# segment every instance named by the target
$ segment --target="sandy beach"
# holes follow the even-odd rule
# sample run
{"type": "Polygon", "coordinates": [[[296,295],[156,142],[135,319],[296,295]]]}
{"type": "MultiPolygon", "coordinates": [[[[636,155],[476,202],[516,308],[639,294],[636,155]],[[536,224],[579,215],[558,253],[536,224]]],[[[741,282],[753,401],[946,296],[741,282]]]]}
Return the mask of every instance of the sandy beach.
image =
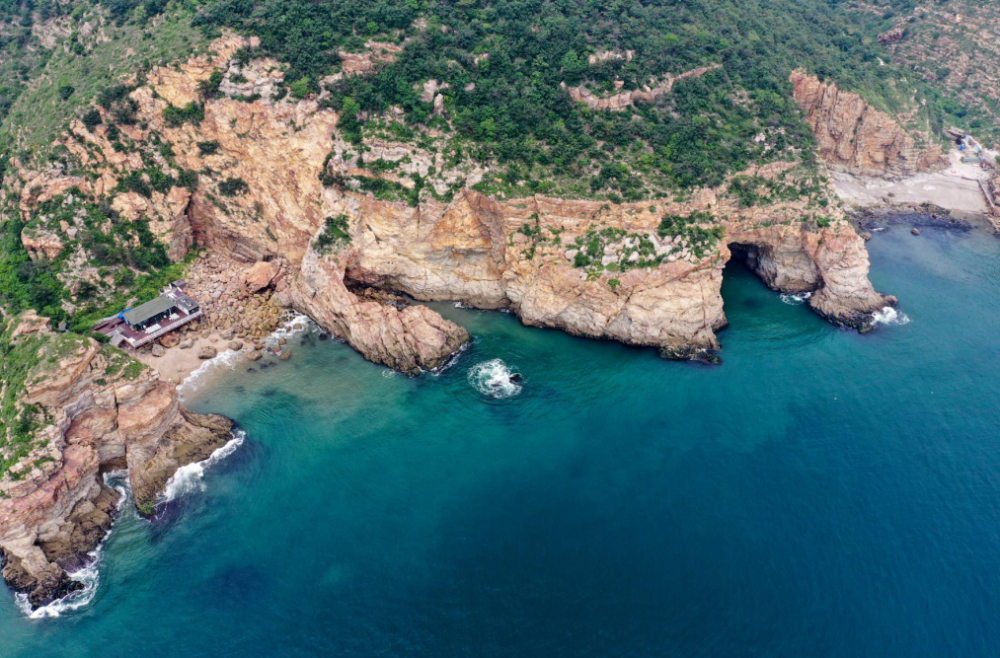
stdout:
{"type": "Polygon", "coordinates": [[[987,207],[977,180],[989,177],[978,165],[961,163],[962,153],[954,148],[949,154],[950,166],[943,171],[917,175],[906,179],[895,181],[857,177],[847,174],[836,173],[832,175],[838,196],[849,206],[860,209],[878,206],[930,203],[949,210],[966,213],[987,213],[987,207]]]}
{"type": "Polygon", "coordinates": [[[219,354],[228,350],[228,340],[224,340],[216,334],[208,337],[201,336],[193,337],[193,346],[186,349],[177,346],[166,349],[164,355],[160,357],[154,357],[149,350],[135,355],[141,362],[159,371],[161,379],[178,385],[209,360],[197,357],[203,347],[210,346],[216,349],[219,354]]]}

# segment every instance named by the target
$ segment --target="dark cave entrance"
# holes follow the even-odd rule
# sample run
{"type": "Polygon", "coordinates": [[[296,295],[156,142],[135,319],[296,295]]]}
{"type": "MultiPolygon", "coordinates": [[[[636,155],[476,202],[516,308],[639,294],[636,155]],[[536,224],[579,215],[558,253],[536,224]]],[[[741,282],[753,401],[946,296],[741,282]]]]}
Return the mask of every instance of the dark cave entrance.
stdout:
{"type": "Polygon", "coordinates": [[[721,289],[724,309],[729,323],[744,324],[740,317],[747,313],[754,314],[774,303],[775,292],[768,283],[769,267],[772,263],[770,251],[753,244],[733,242],[728,245],[732,254],[723,271],[723,278],[721,289]]]}

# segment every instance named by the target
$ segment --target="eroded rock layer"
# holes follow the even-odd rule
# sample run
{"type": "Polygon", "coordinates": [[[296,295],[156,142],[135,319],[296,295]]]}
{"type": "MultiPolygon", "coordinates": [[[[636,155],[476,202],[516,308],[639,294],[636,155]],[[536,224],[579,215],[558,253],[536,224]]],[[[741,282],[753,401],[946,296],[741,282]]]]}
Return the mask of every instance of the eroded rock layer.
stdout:
{"type": "Polygon", "coordinates": [[[33,360],[22,382],[6,381],[5,386],[23,386],[23,397],[18,400],[18,409],[27,409],[32,434],[24,456],[0,477],[0,548],[3,558],[3,577],[13,588],[26,594],[32,607],[43,605],[79,587],[66,573],[82,565],[110,528],[120,495],[103,483],[102,472],[126,469],[139,511],[150,514],[158,494],[178,467],[205,459],[230,438],[231,422],[220,416],[191,414],[180,405],[175,387],[159,380],[157,373],[118,351],[77,335],[52,333],[46,321],[28,313],[8,320],[3,333],[11,348],[7,357],[33,360]]]}
{"type": "Polygon", "coordinates": [[[805,112],[807,121],[815,133],[819,152],[830,169],[858,175],[899,178],[930,170],[943,168],[948,165],[940,145],[921,135],[922,144],[893,117],[876,109],[858,95],[839,89],[835,84],[821,81],[815,76],[797,69],[791,76],[795,99],[805,112]]]}
{"type": "MultiPolygon", "coordinates": [[[[410,373],[440,365],[467,337],[464,331],[426,308],[395,308],[359,298],[349,290],[355,284],[392,289],[422,300],[458,300],[480,308],[510,308],[527,324],[559,328],[575,334],[658,348],[665,354],[683,356],[718,347],[715,331],[726,324],[720,291],[723,270],[736,244],[765,282],[778,291],[813,291],[812,307],[833,321],[860,327],[893,299],[875,292],[867,278],[868,260],[863,243],[841,214],[829,189],[790,202],[765,198],[747,208],[726,187],[699,190],[686,198],[627,204],[536,197],[501,201],[449,183],[462,180],[463,171],[450,172],[435,195],[409,203],[378,200],[358,189],[358,176],[401,184],[392,170],[371,171],[337,128],[339,116],[316,99],[200,97],[198,86],[218,70],[232,70],[232,54],[248,42],[227,36],[209,54],[178,67],[154,69],[145,85],[131,92],[140,119],[127,135],[137,150],[149,140],[168,143],[176,169],[201,172],[194,190],[176,188],[147,200],[159,233],[181,252],[190,241],[247,266],[259,262],[276,263],[284,299],[373,360],[410,373]],[[164,120],[165,109],[203,101],[203,117],[180,125],[164,120]],[[673,216],[677,226],[663,226],[673,216]]],[[[27,173],[36,195],[21,197],[26,215],[36,200],[76,185],[86,193],[110,193],[124,209],[140,205],[114,186],[138,165],[115,154],[103,126],[87,132],[77,125],[62,143],[98,172],[97,178],[70,180],[59,172],[27,173]]],[[[883,125],[870,108],[846,102],[848,96],[801,78],[796,85],[823,142],[842,146],[836,117],[862,115],[861,137],[883,125]]],[[[844,164],[892,171],[931,160],[896,133],[871,148],[882,156],[843,151],[844,164]]],[[[411,145],[384,143],[362,145],[418,171],[447,171],[447,164],[411,145]]],[[[760,184],[797,185],[792,164],[779,163],[741,173],[760,184]]],[[[280,76],[280,66],[266,61],[245,66],[246,76],[280,76]]],[[[34,236],[35,254],[46,253],[34,236]]]]}

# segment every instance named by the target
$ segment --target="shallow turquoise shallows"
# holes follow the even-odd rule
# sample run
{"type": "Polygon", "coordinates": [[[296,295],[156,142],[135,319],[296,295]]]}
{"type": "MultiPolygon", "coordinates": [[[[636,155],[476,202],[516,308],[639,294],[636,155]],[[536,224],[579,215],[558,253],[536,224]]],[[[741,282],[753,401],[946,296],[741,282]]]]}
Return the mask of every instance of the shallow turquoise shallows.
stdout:
{"type": "Polygon", "coordinates": [[[292,361],[241,365],[204,378],[186,398],[197,410],[223,413],[239,421],[248,438],[230,457],[212,466],[150,524],[125,511],[103,551],[98,591],[91,604],[55,619],[27,620],[6,592],[0,592],[0,657],[189,657],[418,656],[424,657],[593,656],[996,656],[1000,640],[1000,242],[987,234],[926,229],[920,238],[897,226],[870,241],[875,287],[900,297],[900,317],[867,337],[833,327],[800,305],[769,290],[739,264],[728,267],[723,292],[731,327],[721,333],[724,365],[717,367],[662,361],[654,352],[524,327],[511,315],[436,306],[475,336],[472,346],[445,373],[408,379],[366,362],[348,347],[307,333],[294,337],[292,361]],[[503,366],[524,376],[521,390],[498,378],[503,366]]]}

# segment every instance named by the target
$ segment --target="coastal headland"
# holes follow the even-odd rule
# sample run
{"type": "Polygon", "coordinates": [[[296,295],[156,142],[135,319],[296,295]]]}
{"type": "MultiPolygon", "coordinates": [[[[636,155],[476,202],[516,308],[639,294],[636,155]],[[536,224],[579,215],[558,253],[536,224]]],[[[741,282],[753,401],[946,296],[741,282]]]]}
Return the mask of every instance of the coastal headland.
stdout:
{"type": "MultiPolygon", "coordinates": [[[[204,459],[229,439],[231,421],[189,413],[178,400],[176,386],[212,357],[227,351],[258,359],[264,350],[294,359],[281,343],[266,342],[287,311],[302,313],[373,361],[410,375],[440,367],[471,338],[466,330],[415,301],[456,301],[476,308],[509,310],[525,324],[655,349],[669,359],[703,359],[722,348],[716,333],[727,324],[721,292],[723,272],[731,258],[741,258],[773,291],[810,294],[808,306],[831,322],[865,331],[896,298],[873,289],[864,240],[850,223],[842,199],[866,204],[865,189],[894,190],[871,198],[918,201],[907,180],[952,181],[948,157],[932,139],[917,140],[893,118],[803,71],[792,74],[795,96],[816,135],[821,162],[813,169],[785,160],[747,168],[721,184],[666,198],[631,203],[549,197],[541,193],[514,199],[473,189],[485,171],[451,167],[441,154],[382,138],[367,140],[362,151],[338,129],[342,115],[314,98],[293,99],[272,93],[284,77],[280,63],[265,58],[238,63],[255,41],[227,34],[208,52],[177,66],[156,67],[127,93],[137,120],[112,132],[110,110],[96,107],[98,121],[75,121],[57,144],[89,170],[87,176],[59,166],[18,169],[19,209],[25,219],[50,206],[70,208],[75,200],[108,195],[117,217],[145,220],[175,262],[187,259],[186,290],[204,306],[204,318],[133,357],[86,338],[52,332],[45,320],[27,312],[4,320],[4,342],[27,359],[14,386],[37,413],[40,440],[11,466],[15,475],[0,481],[0,534],[5,580],[39,607],[78,587],[67,574],[105,537],[118,497],[102,480],[103,473],[126,468],[140,512],[153,514],[158,494],[177,468],[204,459]],[[438,173],[434,198],[417,203],[379,198],[356,183],[375,178],[404,189],[406,170],[438,173]],[[152,161],[172,171],[208,171],[197,187],[174,185],[145,194],[135,191],[152,161]],[[201,90],[219,71],[235,71],[255,91],[251,101],[238,88],[205,100],[201,90]],[[174,121],[171,108],[200,107],[195,121],[174,121]]],[[[24,246],[36,261],[68,256],[79,261],[79,283],[106,277],[69,236],[82,232],[86,218],[69,212],[62,219],[34,224],[21,235],[24,246]]],[[[974,207],[957,187],[954,195],[929,195],[960,210],[974,207]]]]}

